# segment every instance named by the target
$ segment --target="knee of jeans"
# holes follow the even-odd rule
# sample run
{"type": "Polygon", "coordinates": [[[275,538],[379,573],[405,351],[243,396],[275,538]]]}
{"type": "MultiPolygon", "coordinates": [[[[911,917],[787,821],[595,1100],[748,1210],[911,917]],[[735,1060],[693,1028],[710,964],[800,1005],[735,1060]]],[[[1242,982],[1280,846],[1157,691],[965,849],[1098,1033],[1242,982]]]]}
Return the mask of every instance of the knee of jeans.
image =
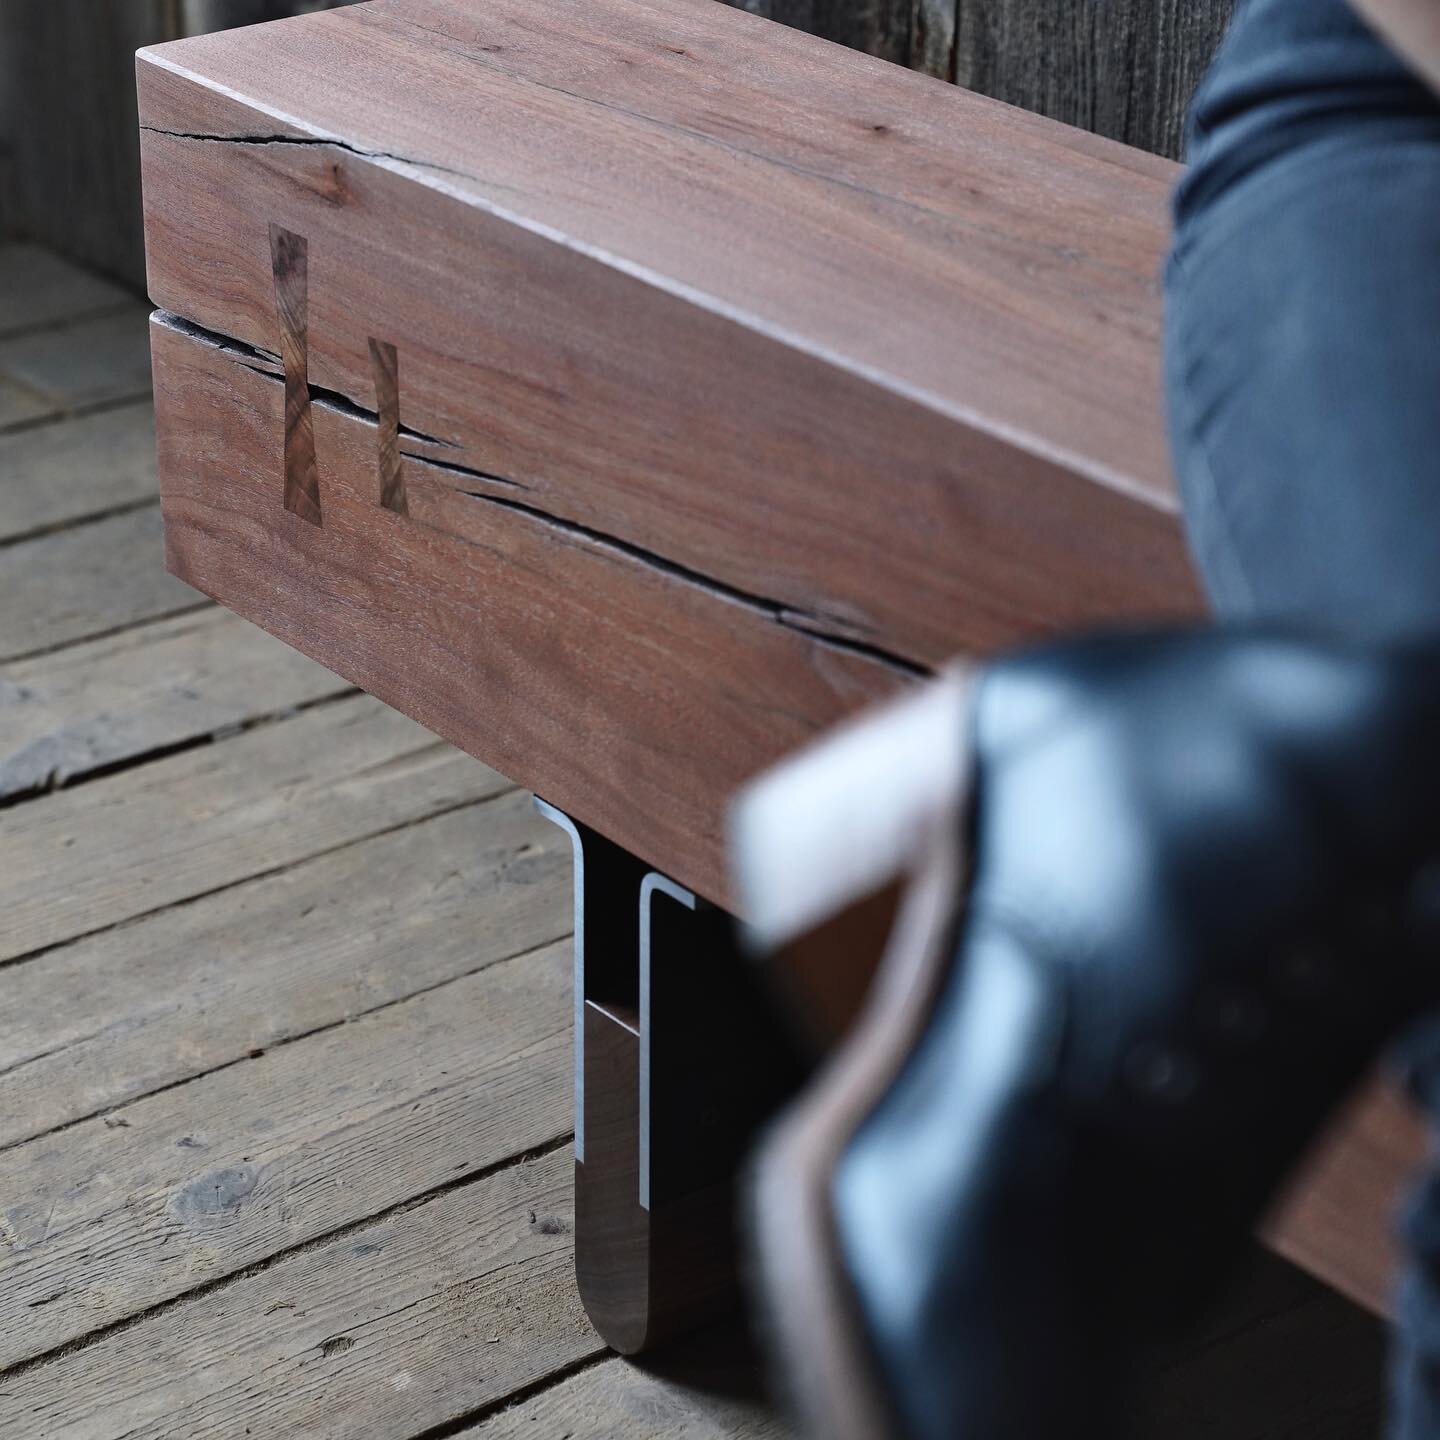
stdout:
{"type": "Polygon", "coordinates": [[[1440,124],[1440,100],[1353,10],[1347,0],[1240,0],[1232,27],[1192,100],[1187,130],[1187,171],[1175,193],[1176,224],[1183,227],[1238,181],[1309,146],[1363,132],[1403,135],[1440,124]]]}

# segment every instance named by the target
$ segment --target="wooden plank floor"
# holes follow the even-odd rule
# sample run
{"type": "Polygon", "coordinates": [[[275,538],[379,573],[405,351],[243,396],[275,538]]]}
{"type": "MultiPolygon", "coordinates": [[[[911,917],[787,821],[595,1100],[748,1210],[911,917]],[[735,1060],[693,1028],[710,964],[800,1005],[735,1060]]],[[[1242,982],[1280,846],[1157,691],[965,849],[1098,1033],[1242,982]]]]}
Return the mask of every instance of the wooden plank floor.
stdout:
{"type": "MultiPolygon", "coordinates": [[[[0,1142],[0,1436],[102,1440],[282,1435],[402,1440],[442,1437],[788,1437],[738,1331],[703,1336],[642,1367],[607,1356],[584,1320],[570,1275],[569,848],[507,781],[170,579],[162,567],[151,455],[144,304],[40,251],[0,246],[0,1142]]],[[[1377,1323],[1280,1262],[1257,1255],[1255,1273],[1205,1333],[1158,1360],[1139,1404],[1143,1434],[1356,1440],[1377,1428],[1381,1335],[1377,1323]]]]}

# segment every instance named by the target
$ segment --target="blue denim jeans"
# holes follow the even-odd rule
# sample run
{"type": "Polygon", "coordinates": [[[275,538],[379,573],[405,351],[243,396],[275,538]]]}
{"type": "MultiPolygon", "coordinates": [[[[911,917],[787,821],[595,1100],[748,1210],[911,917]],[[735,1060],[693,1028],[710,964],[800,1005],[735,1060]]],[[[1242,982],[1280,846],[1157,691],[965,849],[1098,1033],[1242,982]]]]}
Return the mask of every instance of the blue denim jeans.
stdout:
{"type": "Polygon", "coordinates": [[[1213,604],[1221,615],[1297,620],[1379,637],[1440,628],[1440,100],[1356,17],[1344,0],[1240,0],[1234,24],[1192,107],[1188,173],[1176,193],[1176,241],[1168,269],[1167,382],[1174,453],[1193,551],[1213,604]]]}
{"type": "MultiPolygon", "coordinates": [[[[1234,24],[1192,106],[1187,173],[1175,198],[1176,237],[1166,276],[1166,387],[1172,445],[1192,551],[1217,615],[1287,621],[1383,640],[1440,630],[1440,101],[1341,0],[1240,0],[1234,24]]],[[[1392,1436],[1397,1440],[1440,1440],[1440,1176],[1419,1190],[1404,1222],[1410,1265],[1399,1303],[1393,1370],[1392,1436]]],[[[1407,1047],[1411,1087],[1433,1114],[1440,1114],[1439,1024],[1407,1047]]]]}

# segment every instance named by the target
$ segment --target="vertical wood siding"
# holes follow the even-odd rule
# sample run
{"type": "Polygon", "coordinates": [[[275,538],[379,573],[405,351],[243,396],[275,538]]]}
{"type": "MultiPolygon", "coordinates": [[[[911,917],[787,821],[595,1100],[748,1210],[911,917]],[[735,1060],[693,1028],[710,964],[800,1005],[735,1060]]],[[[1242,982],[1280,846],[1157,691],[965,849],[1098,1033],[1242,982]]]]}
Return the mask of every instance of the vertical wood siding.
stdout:
{"type": "Polygon", "coordinates": [[[144,283],[144,255],[141,231],[138,139],[133,54],[138,48],[178,37],[330,6],[354,0],[0,0],[0,234],[17,234],[46,243],[58,251],[142,290],[144,283]]]}
{"type": "Polygon", "coordinates": [[[1149,150],[1179,157],[1186,104],[1228,22],[1234,0],[731,0],[743,8],[944,78],[953,78],[966,87],[1149,150]]]}
{"type": "Polygon", "coordinates": [[[969,88],[1140,147],[1179,158],[1186,105],[1227,25],[1234,0],[958,0],[956,79],[969,88]]]}

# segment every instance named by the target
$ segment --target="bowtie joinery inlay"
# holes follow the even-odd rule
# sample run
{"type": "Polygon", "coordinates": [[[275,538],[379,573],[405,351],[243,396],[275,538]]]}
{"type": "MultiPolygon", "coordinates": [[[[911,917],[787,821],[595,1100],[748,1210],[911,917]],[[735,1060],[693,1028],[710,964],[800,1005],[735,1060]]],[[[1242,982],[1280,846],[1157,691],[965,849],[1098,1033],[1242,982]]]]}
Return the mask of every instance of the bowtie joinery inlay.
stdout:
{"type": "MultiPolygon", "coordinates": [[[[273,223],[269,227],[273,275],[285,385],[284,508],[317,526],[323,523],[308,370],[308,239],[273,223]]],[[[398,352],[395,345],[370,337],[368,342],[376,398],[379,504],[396,514],[409,515],[400,445],[398,352]]]]}
{"type": "Polygon", "coordinates": [[[314,524],[322,524],[321,504],[308,375],[308,241],[303,237],[272,223],[270,227],[271,255],[285,385],[284,504],[286,510],[314,524]]]}
{"type": "Polygon", "coordinates": [[[395,346],[372,337],[368,340],[376,396],[378,460],[380,485],[379,496],[381,506],[401,515],[409,515],[402,458],[399,446],[399,395],[398,354],[395,346]]]}

